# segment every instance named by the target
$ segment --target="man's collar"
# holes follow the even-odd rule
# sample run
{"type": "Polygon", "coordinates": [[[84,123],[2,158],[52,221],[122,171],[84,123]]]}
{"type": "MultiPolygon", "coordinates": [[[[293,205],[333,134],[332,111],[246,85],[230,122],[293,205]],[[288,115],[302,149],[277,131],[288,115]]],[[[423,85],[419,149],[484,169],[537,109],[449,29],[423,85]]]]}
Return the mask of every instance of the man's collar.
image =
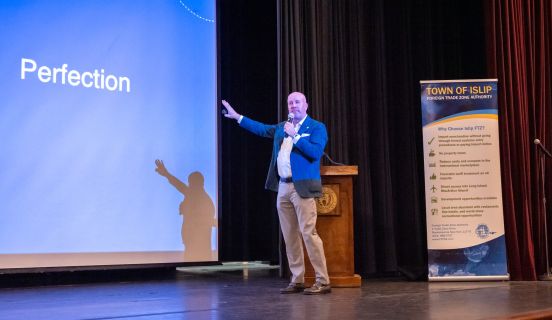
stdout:
{"type": "Polygon", "coordinates": [[[305,115],[305,116],[302,120],[298,122],[298,125],[302,125],[306,119],[307,119],[308,115],[305,115]]]}

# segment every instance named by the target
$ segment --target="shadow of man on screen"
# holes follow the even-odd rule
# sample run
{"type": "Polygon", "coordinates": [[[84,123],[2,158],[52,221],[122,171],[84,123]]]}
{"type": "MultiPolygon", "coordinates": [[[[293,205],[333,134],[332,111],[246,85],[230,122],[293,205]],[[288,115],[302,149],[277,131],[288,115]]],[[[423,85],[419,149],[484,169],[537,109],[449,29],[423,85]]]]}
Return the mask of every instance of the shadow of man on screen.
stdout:
{"type": "Polygon", "coordinates": [[[207,261],[212,259],[211,238],[213,227],[216,227],[215,208],[214,204],[212,200],[205,190],[204,185],[204,176],[198,171],[191,173],[188,177],[188,185],[184,183],[170,173],[166,168],[162,160],[156,160],[156,172],[162,176],[167,178],[170,184],[174,186],[185,197],[179,206],[179,212],[183,219],[181,230],[181,235],[185,250],[184,257],[186,261],[207,261]]]}

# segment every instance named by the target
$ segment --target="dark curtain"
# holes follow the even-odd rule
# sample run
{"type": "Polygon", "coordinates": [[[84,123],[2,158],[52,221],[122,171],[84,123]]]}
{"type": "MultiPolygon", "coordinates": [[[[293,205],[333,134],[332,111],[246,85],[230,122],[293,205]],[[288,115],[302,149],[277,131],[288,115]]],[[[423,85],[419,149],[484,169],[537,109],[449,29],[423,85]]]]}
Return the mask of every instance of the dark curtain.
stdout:
{"type": "MultiPolygon", "coordinates": [[[[501,156],[504,210],[509,266],[512,280],[534,280],[546,271],[546,256],[544,236],[544,223],[545,213],[542,201],[540,171],[537,149],[532,140],[538,137],[545,145],[552,146],[552,134],[550,125],[552,112],[552,54],[551,47],[552,25],[552,0],[493,0],[487,2],[487,35],[489,76],[499,78],[499,88],[501,156]]],[[[550,183],[552,175],[549,158],[546,162],[547,173],[544,180],[547,198],[551,199],[550,183]]]]}
{"type": "Polygon", "coordinates": [[[359,166],[359,174],[354,184],[355,269],[362,275],[380,275],[401,273],[413,279],[423,278],[427,275],[425,214],[419,80],[454,79],[486,78],[483,3],[478,1],[331,0],[279,0],[280,105],[284,106],[287,93],[300,90],[306,94],[309,104],[309,114],[327,124],[329,135],[329,142],[326,151],[337,161],[359,166]]]}
{"type": "MultiPolygon", "coordinates": [[[[272,192],[263,189],[271,153],[271,141],[247,133],[239,127],[236,122],[221,116],[220,125],[220,171],[220,216],[219,225],[220,261],[243,261],[262,260],[278,263],[279,231],[278,220],[275,207],[275,197],[272,192]]],[[[232,0],[234,1],[218,1],[218,23],[220,83],[220,95],[234,106],[238,112],[264,122],[273,123],[277,120],[276,98],[277,92],[276,1],[232,0]]]]}

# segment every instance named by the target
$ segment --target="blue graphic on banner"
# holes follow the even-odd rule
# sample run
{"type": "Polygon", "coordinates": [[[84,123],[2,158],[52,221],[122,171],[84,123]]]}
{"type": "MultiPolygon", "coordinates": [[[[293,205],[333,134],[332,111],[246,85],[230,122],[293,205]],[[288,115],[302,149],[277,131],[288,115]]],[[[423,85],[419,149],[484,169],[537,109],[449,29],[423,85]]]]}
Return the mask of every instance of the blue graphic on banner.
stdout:
{"type": "Polygon", "coordinates": [[[507,274],[507,265],[506,256],[505,237],[502,236],[493,240],[469,247],[463,248],[444,250],[428,250],[428,257],[429,277],[435,277],[458,276],[487,276],[507,274]]]}

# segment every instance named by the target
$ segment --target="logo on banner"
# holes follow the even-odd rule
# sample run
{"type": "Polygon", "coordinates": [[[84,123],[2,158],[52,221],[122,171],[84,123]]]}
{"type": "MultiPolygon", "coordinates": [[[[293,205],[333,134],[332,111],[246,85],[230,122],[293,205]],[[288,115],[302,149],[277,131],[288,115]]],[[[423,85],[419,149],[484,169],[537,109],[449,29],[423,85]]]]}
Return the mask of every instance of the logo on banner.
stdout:
{"type": "Polygon", "coordinates": [[[475,231],[476,235],[481,238],[484,239],[488,237],[491,233],[487,225],[485,224],[480,224],[476,227],[475,231]]]}

